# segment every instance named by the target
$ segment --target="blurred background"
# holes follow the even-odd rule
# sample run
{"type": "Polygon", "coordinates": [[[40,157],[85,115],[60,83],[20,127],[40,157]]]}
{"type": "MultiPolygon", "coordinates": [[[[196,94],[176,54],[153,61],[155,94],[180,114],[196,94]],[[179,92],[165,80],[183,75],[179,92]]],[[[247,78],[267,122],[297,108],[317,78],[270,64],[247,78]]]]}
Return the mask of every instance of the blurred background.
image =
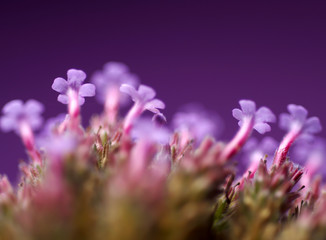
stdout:
{"type": "MultiPolygon", "coordinates": [[[[126,63],[134,73],[138,75],[143,83],[152,86],[167,106],[164,112],[169,120],[180,107],[189,102],[199,102],[209,109],[217,112],[224,121],[225,129],[221,139],[230,139],[238,127],[237,122],[231,115],[231,110],[238,106],[238,100],[245,98],[255,100],[258,107],[264,105],[270,107],[274,113],[278,115],[286,110],[287,104],[292,103],[300,104],[306,107],[311,115],[319,116],[323,125],[326,126],[326,66],[326,5],[322,1],[150,1],[91,1],[87,3],[70,1],[9,1],[0,4],[0,78],[1,83],[0,106],[13,99],[26,99],[33,98],[41,101],[46,105],[45,118],[52,117],[65,111],[66,107],[56,101],[57,95],[50,87],[54,79],[59,76],[66,77],[66,71],[70,68],[83,69],[89,76],[109,61],[118,61],[126,63]]],[[[11,180],[16,180],[19,159],[27,159],[19,138],[13,133],[0,133],[0,173],[7,173],[11,180]]],[[[82,109],[85,122],[92,113],[97,113],[102,110],[95,99],[88,99],[82,109]]],[[[271,135],[281,140],[283,132],[274,123],[271,135]]],[[[325,130],[320,135],[326,137],[325,130]]]]}

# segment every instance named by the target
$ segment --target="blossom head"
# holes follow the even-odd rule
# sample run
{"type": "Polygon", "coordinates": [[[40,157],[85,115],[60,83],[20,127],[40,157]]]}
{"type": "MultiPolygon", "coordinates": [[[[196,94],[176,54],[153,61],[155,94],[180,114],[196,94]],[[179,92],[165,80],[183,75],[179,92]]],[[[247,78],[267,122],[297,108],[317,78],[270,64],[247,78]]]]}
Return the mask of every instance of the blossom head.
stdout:
{"type": "MultiPolygon", "coordinates": [[[[119,89],[122,84],[127,84],[132,86],[136,86],[139,81],[136,75],[129,72],[129,68],[125,64],[117,62],[109,62],[103,66],[103,71],[99,71],[94,74],[91,81],[94,83],[98,90],[96,96],[99,102],[104,103],[106,100],[108,94],[110,94],[110,90],[119,89]]],[[[127,95],[123,94],[120,99],[120,104],[124,104],[128,101],[127,95]]]]}
{"type": "Polygon", "coordinates": [[[169,141],[170,135],[170,131],[166,128],[162,126],[160,126],[151,120],[147,118],[140,118],[140,119],[136,121],[131,131],[131,136],[136,140],[144,140],[155,143],[163,144],[167,144],[169,141]]]}
{"type": "Polygon", "coordinates": [[[308,111],[302,106],[293,104],[289,104],[287,108],[290,114],[286,113],[281,114],[280,117],[280,128],[289,132],[296,132],[300,134],[300,138],[302,138],[311,139],[313,134],[315,134],[321,131],[322,129],[320,122],[318,117],[313,117],[307,118],[308,114],[308,111]]]}
{"type": "Polygon", "coordinates": [[[276,118],[272,111],[266,107],[261,107],[256,111],[256,103],[250,100],[240,100],[239,102],[241,109],[233,109],[232,113],[234,118],[235,118],[240,121],[238,122],[239,126],[243,125],[244,121],[253,120],[254,121],[253,128],[261,134],[271,131],[271,128],[268,122],[275,122],[276,118]]]}
{"type": "Polygon", "coordinates": [[[20,129],[22,124],[27,124],[32,130],[36,130],[43,124],[43,119],[40,114],[44,111],[44,107],[42,103],[38,102],[37,100],[31,99],[24,104],[22,100],[13,100],[7,103],[2,109],[3,115],[0,120],[0,125],[2,130],[6,132],[13,131],[20,135],[20,129]]]}
{"type": "Polygon", "coordinates": [[[221,132],[222,128],[222,122],[217,114],[206,111],[202,106],[192,104],[187,106],[181,111],[176,114],[173,118],[172,123],[174,128],[178,131],[182,132],[186,131],[196,142],[201,142],[206,136],[210,135],[216,137],[221,132]]]}
{"type": "Polygon", "coordinates": [[[60,102],[64,104],[68,104],[69,102],[68,92],[73,91],[78,93],[78,100],[80,105],[83,105],[85,101],[84,97],[93,97],[95,94],[95,87],[94,85],[89,83],[83,84],[84,80],[86,79],[86,75],[83,71],[74,69],[70,69],[67,73],[67,80],[63,78],[59,78],[61,77],[55,79],[52,85],[52,89],[60,93],[57,99],[60,102]]]}
{"type": "Polygon", "coordinates": [[[143,110],[148,110],[156,114],[161,112],[157,109],[163,109],[165,108],[165,104],[160,100],[155,98],[156,94],[155,90],[152,88],[148,86],[144,85],[140,85],[137,91],[133,86],[132,86],[128,84],[122,84],[120,88],[120,91],[129,95],[135,103],[141,106],[142,106],[143,110]]]}
{"type": "Polygon", "coordinates": [[[253,138],[249,139],[247,143],[244,146],[245,155],[246,155],[248,160],[251,161],[255,161],[259,162],[260,160],[261,158],[262,160],[267,153],[268,157],[267,160],[269,160],[274,154],[277,148],[278,144],[276,140],[271,137],[264,137],[260,142],[255,138],[253,138]]]}

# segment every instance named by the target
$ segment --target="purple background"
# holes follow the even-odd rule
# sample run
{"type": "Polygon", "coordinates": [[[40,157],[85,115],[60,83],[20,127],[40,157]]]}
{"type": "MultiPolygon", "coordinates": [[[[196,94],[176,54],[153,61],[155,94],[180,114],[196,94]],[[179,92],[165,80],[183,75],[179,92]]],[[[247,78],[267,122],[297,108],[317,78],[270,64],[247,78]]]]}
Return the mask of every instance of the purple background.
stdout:
{"type": "MultiPolygon", "coordinates": [[[[319,116],[323,125],[326,126],[325,88],[326,68],[326,8],[321,1],[261,1],[257,2],[241,1],[211,1],[177,1],[135,1],[125,2],[121,1],[100,3],[94,1],[88,4],[58,1],[54,4],[44,3],[47,1],[28,3],[2,3],[0,9],[0,63],[1,85],[0,106],[13,99],[18,98],[25,100],[32,98],[42,101],[46,106],[45,118],[64,112],[66,107],[56,101],[57,94],[51,88],[54,77],[65,76],[68,68],[80,68],[90,75],[108,61],[122,61],[129,65],[132,71],[140,76],[143,83],[153,86],[158,91],[158,97],[165,101],[167,108],[165,112],[169,119],[180,106],[186,103],[196,101],[219,113],[225,121],[226,129],[222,139],[230,139],[238,127],[231,115],[231,110],[238,105],[238,100],[244,98],[254,99],[258,106],[267,105],[277,114],[285,111],[288,103],[302,104],[309,110],[310,114],[319,116]]],[[[0,133],[0,173],[6,173],[15,181],[18,159],[26,159],[20,140],[12,133],[0,133]]],[[[83,108],[84,115],[102,110],[94,98],[87,101],[83,108]]],[[[283,133],[274,125],[273,135],[280,140],[283,133]]],[[[325,130],[321,135],[326,137],[325,130]]]]}

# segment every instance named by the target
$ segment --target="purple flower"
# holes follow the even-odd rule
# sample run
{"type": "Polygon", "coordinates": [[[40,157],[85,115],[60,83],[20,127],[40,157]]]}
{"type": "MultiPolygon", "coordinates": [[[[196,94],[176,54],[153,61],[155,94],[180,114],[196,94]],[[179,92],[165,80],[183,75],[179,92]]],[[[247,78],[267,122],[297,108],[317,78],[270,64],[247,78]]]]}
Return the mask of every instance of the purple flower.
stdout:
{"type": "Polygon", "coordinates": [[[67,73],[67,80],[64,79],[59,77],[55,79],[52,85],[52,89],[60,93],[57,99],[60,102],[64,104],[68,104],[69,102],[68,91],[72,90],[78,93],[79,103],[81,105],[83,105],[85,101],[84,97],[91,97],[95,95],[95,87],[94,85],[89,83],[83,84],[82,84],[86,78],[86,74],[83,71],[74,69],[70,69],[67,73]]]}
{"type": "Polygon", "coordinates": [[[44,149],[49,155],[49,157],[56,158],[60,158],[67,154],[75,151],[78,143],[76,136],[68,132],[65,133],[60,135],[54,135],[46,137],[40,138],[38,142],[39,147],[44,149]]]}
{"type": "Polygon", "coordinates": [[[67,114],[59,114],[58,116],[51,118],[48,119],[45,123],[42,129],[37,138],[40,138],[52,136],[53,132],[53,130],[57,127],[62,123],[63,123],[66,118],[69,117],[67,114]]]}
{"type": "Polygon", "coordinates": [[[268,157],[267,160],[269,160],[274,154],[277,148],[278,144],[276,140],[271,137],[264,137],[260,142],[255,138],[253,138],[249,139],[247,143],[244,146],[245,155],[249,161],[260,161],[267,153],[268,157]]]}
{"type": "Polygon", "coordinates": [[[322,129],[320,122],[318,117],[311,117],[307,119],[308,111],[302,106],[293,104],[289,104],[287,108],[290,113],[291,114],[285,113],[281,114],[280,117],[280,122],[279,124],[281,129],[288,131],[292,131],[300,133],[300,138],[302,138],[311,139],[313,134],[320,132],[322,129]]]}
{"type": "MultiPolygon", "coordinates": [[[[125,64],[117,62],[110,62],[104,65],[103,71],[99,71],[94,74],[91,81],[96,85],[97,89],[97,94],[96,96],[99,102],[105,103],[107,96],[112,89],[113,92],[115,88],[119,89],[122,84],[127,84],[132,86],[136,86],[139,81],[137,76],[129,72],[129,68],[125,64]]],[[[125,104],[128,99],[126,95],[122,94],[120,98],[120,103],[125,104]]]]}
{"type": "Polygon", "coordinates": [[[243,125],[244,120],[249,119],[254,119],[254,123],[253,128],[259,132],[261,134],[271,131],[270,125],[266,123],[269,122],[275,122],[276,118],[272,111],[266,107],[262,107],[260,108],[256,111],[256,103],[250,100],[240,100],[239,103],[241,107],[241,110],[236,108],[237,109],[233,109],[232,113],[234,117],[238,120],[239,120],[239,126],[243,125]]]}
{"type": "Polygon", "coordinates": [[[20,134],[21,128],[20,130],[22,124],[27,124],[32,130],[36,130],[42,125],[43,121],[41,114],[44,110],[43,104],[35,100],[31,99],[24,104],[22,100],[13,100],[9,102],[3,107],[2,111],[4,115],[0,118],[0,126],[3,131],[7,132],[14,131],[18,134],[20,134]]]}
{"type": "Polygon", "coordinates": [[[294,147],[290,154],[291,158],[291,160],[301,165],[305,165],[306,161],[310,159],[314,159],[314,162],[321,164],[326,161],[326,140],[323,139],[318,137],[316,137],[311,141],[298,140],[294,146],[294,147]]]}
{"type": "Polygon", "coordinates": [[[221,131],[223,127],[222,122],[217,114],[210,112],[206,111],[202,106],[195,104],[191,104],[186,106],[183,110],[175,114],[172,121],[173,126],[177,131],[181,132],[185,131],[189,133],[196,142],[200,142],[208,135],[216,137],[221,131]]]}
{"type": "Polygon", "coordinates": [[[159,99],[155,99],[156,93],[154,89],[148,86],[144,85],[140,85],[137,91],[133,86],[126,84],[122,84],[120,88],[120,91],[125,93],[129,95],[135,103],[142,106],[144,110],[148,110],[154,113],[159,113],[161,112],[157,109],[163,109],[165,108],[165,104],[160,100],[159,99]]]}
{"type": "Polygon", "coordinates": [[[162,126],[159,126],[156,124],[151,120],[147,118],[140,118],[140,119],[136,121],[132,129],[131,134],[132,138],[141,140],[145,140],[151,142],[163,144],[167,144],[169,141],[170,135],[170,131],[166,128],[162,126]]]}

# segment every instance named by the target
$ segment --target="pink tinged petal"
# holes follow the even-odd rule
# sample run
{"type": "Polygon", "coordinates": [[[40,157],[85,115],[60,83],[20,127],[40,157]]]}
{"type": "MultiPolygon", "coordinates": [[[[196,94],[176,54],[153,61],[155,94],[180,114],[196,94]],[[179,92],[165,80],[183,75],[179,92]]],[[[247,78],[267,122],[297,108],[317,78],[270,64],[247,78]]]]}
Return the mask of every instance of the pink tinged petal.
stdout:
{"type": "Polygon", "coordinates": [[[232,112],[232,114],[235,119],[239,120],[239,121],[243,119],[243,114],[241,110],[236,108],[237,109],[233,109],[232,112]]]}
{"type": "Polygon", "coordinates": [[[298,120],[302,123],[306,120],[308,113],[308,111],[302,106],[293,104],[289,104],[287,108],[288,108],[288,110],[294,118],[298,120]]]}
{"type": "Polygon", "coordinates": [[[120,75],[129,71],[129,69],[125,64],[117,62],[109,62],[105,64],[104,67],[105,74],[112,75],[120,75]]]}
{"type": "Polygon", "coordinates": [[[80,87],[79,91],[79,95],[83,97],[91,97],[95,96],[95,89],[96,89],[94,85],[89,83],[85,84],[84,84],[80,87]]]}
{"type": "Polygon", "coordinates": [[[304,126],[304,132],[308,133],[313,134],[320,132],[322,129],[322,127],[320,121],[318,117],[310,117],[306,122],[304,126]]]}
{"type": "Polygon", "coordinates": [[[261,123],[263,122],[259,123],[258,123],[254,125],[254,129],[256,130],[261,134],[263,134],[267,132],[271,131],[271,127],[266,123],[261,123]]]}
{"type": "Polygon", "coordinates": [[[276,118],[272,111],[266,107],[262,107],[258,109],[255,116],[256,121],[263,122],[275,122],[276,120],[276,118]]]}
{"type": "Polygon", "coordinates": [[[126,84],[122,84],[120,87],[120,91],[129,95],[130,95],[133,100],[134,101],[138,101],[139,99],[139,95],[135,88],[133,86],[126,84]]]}
{"type": "Polygon", "coordinates": [[[58,96],[57,100],[62,103],[64,104],[68,104],[69,103],[69,99],[67,95],[61,94],[59,95],[58,96]]]}
{"type": "Polygon", "coordinates": [[[4,116],[0,118],[0,126],[2,131],[7,132],[14,130],[18,127],[17,125],[16,118],[11,117],[7,116],[4,116]]]}
{"type": "Polygon", "coordinates": [[[240,100],[239,103],[243,112],[243,114],[248,115],[252,115],[254,114],[256,110],[256,106],[255,102],[254,102],[250,100],[240,100]]]}
{"type": "Polygon", "coordinates": [[[155,99],[145,104],[145,109],[146,109],[152,112],[157,114],[161,112],[157,109],[164,109],[165,107],[165,105],[161,100],[155,99]]]}
{"type": "Polygon", "coordinates": [[[68,88],[68,84],[66,80],[62,78],[56,78],[53,83],[52,85],[52,89],[60,93],[64,93],[63,94],[67,92],[68,88]]]}
{"type": "Polygon", "coordinates": [[[266,137],[261,141],[260,145],[260,149],[265,153],[263,154],[270,154],[275,152],[278,145],[278,143],[274,138],[270,137],[266,137]]]}
{"type": "Polygon", "coordinates": [[[292,121],[292,119],[290,115],[286,113],[282,113],[281,115],[280,113],[279,120],[279,127],[282,129],[287,131],[290,130],[292,121]]]}
{"type": "Polygon", "coordinates": [[[20,100],[13,100],[4,105],[3,109],[2,110],[4,114],[18,114],[23,112],[23,102],[20,100]]]}
{"type": "Polygon", "coordinates": [[[43,118],[39,116],[33,116],[29,118],[28,117],[28,122],[30,126],[33,129],[31,130],[36,130],[40,128],[43,122],[43,118]]]}
{"type": "Polygon", "coordinates": [[[138,93],[142,101],[146,101],[145,102],[150,100],[154,98],[156,94],[155,90],[152,88],[148,86],[144,85],[140,85],[138,91],[138,93]]]}
{"type": "Polygon", "coordinates": [[[153,108],[164,109],[165,107],[165,106],[164,102],[158,99],[154,99],[152,100],[145,105],[149,105],[155,107],[153,108]]]}
{"type": "Polygon", "coordinates": [[[85,98],[81,96],[78,97],[79,105],[82,106],[85,102],[85,98]]]}
{"type": "Polygon", "coordinates": [[[86,73],[84,71],[75,69],[71,69],[67,71],[68,82],[69,84],[72,83],[81,84],[86,78],[86,73]]]}
{"type": "Polygon", "coordinates": [[[38,101],[34,100],[35,99],[31,99],[27,101],[25,105],[25,110],[26,114],[33,113],[42,113],[44,110],[44,105],[38,101]]]}

